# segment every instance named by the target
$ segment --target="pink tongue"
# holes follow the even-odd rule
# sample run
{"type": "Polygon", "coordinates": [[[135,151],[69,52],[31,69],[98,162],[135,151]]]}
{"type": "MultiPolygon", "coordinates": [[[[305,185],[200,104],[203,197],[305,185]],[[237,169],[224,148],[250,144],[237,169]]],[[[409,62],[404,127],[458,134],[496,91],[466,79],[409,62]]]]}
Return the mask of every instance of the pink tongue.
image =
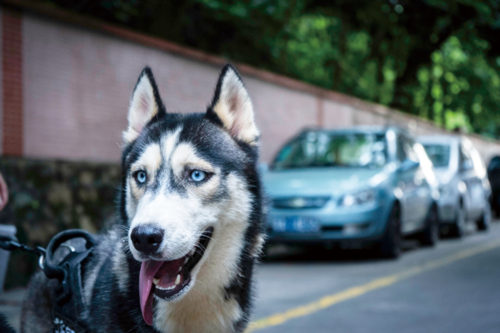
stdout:
{"type": "Polygon", "coordinates": [[[152,308],[153,304],[153,296],[151,290],[153,287],[153,280],[156,274],[159,276],[159,285],[163,287],[167,287],[174,284],[177,273],[179,269],[184,261],[184,258],[180,258],[172,261],[155,261],[151,260],[143,262],[142,261],[139,278],[139,288],[140,304],[143,318],[148,325],[152,326],[153,318],[153,312],[152,308]]]}
{"type": "Polygon", "coordinates": [[[140,304],[143,318],[147,324],[151,326],[153,321],[153,312],[152,310],[153,296],[151,292],[154,276],[164,262],[158,261],[154,261],[150,260],[142,263],[140,271],[139,282],[139,288],[140,304]]]}

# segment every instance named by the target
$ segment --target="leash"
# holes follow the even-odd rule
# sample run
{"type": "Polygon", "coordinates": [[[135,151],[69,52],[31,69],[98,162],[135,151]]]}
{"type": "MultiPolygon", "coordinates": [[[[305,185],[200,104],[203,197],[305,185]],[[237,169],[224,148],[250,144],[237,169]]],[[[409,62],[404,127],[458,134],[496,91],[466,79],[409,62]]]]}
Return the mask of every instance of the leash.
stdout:
{"type": "Polygon", "coordinates": [[[35,247],[31,247],[27,245],[19,243],[15,237],[11,237],[0,235],[0,248],[9,251],[21,250],[33,254],[38,255],[39,259],[38,264],[39,262],[39,266],[43,271],[43,264],[45,256],[46,251],[43,247],[39,246],[35,247]]]}
{"type": "Polygon", "coordinates": [[[86,231],[77,229],[70,229],[56,234],[50,241],[46,249],[40,246],[32,247],[19,243],[15,237],[0,236],[0,248],[9,251],[19,250],[37,255],[39,259],[37,263],[48,279],[57,279],[59,283],[56,289],[56,300],[52,310],[53,318],[53,333],[82,333],[89,332],[85,325],[87,319],[88,311],[83,292],[82,275],[82,267],[91,254],[96,242],[95,237],[86,231]],[[77,250],[70,244],[64,243],[74,239],[83,239],[85,242],[83,250],[77,250]],[[65,248],[70,252],[61,260],[57,260],[54,255],[59,248],[65,248]]]}

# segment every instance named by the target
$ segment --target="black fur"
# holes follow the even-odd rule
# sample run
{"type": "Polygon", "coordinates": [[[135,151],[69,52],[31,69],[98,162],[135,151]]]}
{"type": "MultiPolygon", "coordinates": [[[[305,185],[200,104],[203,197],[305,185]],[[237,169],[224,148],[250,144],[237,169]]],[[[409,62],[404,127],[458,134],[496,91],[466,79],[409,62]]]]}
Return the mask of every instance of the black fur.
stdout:
{"type": "MultiPolygon", "coordinates": [[[[262,197],[257,169],[258,152],[256,147],[231,137],[223,128],[223,124],[212,109],[219,98],[223,77],[232,67],[228,65],[223,68],[216,88],[213,100],[206,113],[189,114],[185,115],[167,113],[159,95],[158,90],[150,69],[146,67],[141,73],[140,78],[146,75],[152,84],[154,96],[160,110],[149,122],[139,136],[123,150],[121,162],[122,168],[122,188],[119,194],[119,212],[120,220],[110,232],[102,236],[94,255],[86,268],[85,281],[91,281],[96,267],[98,268],[95,283],[84,287],[91,288],[91,301],[89,305],[88,326],[92,332],[157,332],[153,328],[145,324],[140,311],[138,290],[140,263],[135,260],[128,249],[127,230],[130,221],[127,215],[125,187],[131,164],[138,159],[146,147],[151,143],[158,142],[165,133],[173,130],[182,124],[182,130],[179,135],[179,142],[188,142],[195,146],[200,156],[220,169],[223,175],[235,173],[245,180],[252,199],[252,208],[244,238],[244,244],[238,262],[239,271],[222,291],[226,300],[234,299],[239,305],[244,315],[232,324],[235,332],[242,332],[248,322],[252,299],[252,277],[255,258],[254,249],[262,233],[262,197]],[[120,290],[118,273],[127,275],[127,284],[125,290],[120,290]],[[121,266],[126,272],[117,272],[114,265],[115,255],[123,259],[121,266]]],[[[40,273],[33,279],[23,309],[22,332],[43,332],[50,331],[51,320],[50,307],[54,299],[55,281],[49,281],[40,273]]],[[[222,190],[207,199],[207,203],[222,199],[229,194],[222,190]]],[[[170,187],[181,193],[185,184],[172,180],[170,187]]],[[[161,166],[158,173],[162,172],[166,166],[161,166]]]]}
{"type": "Polygon", "coordinates": [[[15,333],[15,331],[10,325],[7,321],[7,320],[3,314],[0,314],[0,332],[5,333],[15,333]]]}

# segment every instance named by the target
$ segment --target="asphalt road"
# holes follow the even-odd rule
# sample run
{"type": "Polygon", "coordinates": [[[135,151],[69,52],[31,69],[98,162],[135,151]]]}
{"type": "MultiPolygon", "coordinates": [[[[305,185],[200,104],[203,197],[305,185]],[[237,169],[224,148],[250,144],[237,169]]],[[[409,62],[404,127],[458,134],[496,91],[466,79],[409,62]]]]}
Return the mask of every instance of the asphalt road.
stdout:
{"type": "MultiPolygon", "coordinates": [[[[496,221],[488,233],[481,233],[471,229],[463,240],[443,239],[435,248],[421,248],[416,241],[406,241],[404,254],[396,261],[379,260],[372,253],[364,251],[317,250],[313,251],[275,249],[274,255],[268,260],[259,265],[256,272],[257,296],[251,324],[247,332],[298,332],[302,333],[331,332],[482,332],[500,332],[500,221],[496,221]]],[[[24,288],[0,294],[0,310],[17,329],[19,324],[21,301],[24,295],[24,288]]]]}
{"type": "Polygon", "coordinates": [[[463,239],[443,239],[434,248],[421,248],[416,241],[406,241],[404,254],[396,261],[379,260],[369,252],[357,251],[323,250],[286,252],[276,253],[259,266],[257,272],[257,296],[251,324],[247,332],[451,332],[500,332],[500,221],[496,221],[487,233],[478,232],[471,228],[463,239]]]}

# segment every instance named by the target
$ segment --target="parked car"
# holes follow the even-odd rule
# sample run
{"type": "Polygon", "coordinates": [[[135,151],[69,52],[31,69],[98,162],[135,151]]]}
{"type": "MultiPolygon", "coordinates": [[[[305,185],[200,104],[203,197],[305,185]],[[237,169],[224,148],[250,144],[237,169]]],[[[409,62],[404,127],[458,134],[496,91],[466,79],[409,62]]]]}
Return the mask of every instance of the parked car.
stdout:
{"type": "Polygon", "coordinates": [[[306,130],[285,144],[264,176],[264,184],[270,200],[268,222],[269,243],[301,244],[320,243],[326,244],[337,243],[344,245],[375,245],[383,256],[395,258],[401,253],[401,237],[418,234],[423,244],[432,245],[438,240],[437,206],[438,190],[431,163],[422,146],[414,141],[406,132],[394,127],[360,127],[347,130],[306,130]]]}
{"type": "Polygon", "coordinates": [[[434,136],[424,136],[419,139],[433,163],[439,184],[440,198],[438,202],[440,223],[454,236],[459,237],[463,235],[467,223],[471,221],[475,222],[479,230],[487,230],[490,224],[491,216],[491,211],[489,199],[491,192],[484,165],[479,153],[474,147],[470,140],[464,137],[447,135],[436,135],[434,136]]]}
{"type": "Polygon", "coordinates": [[[491,198],[491,205],[495,212],[497,216],[500,216],[500,155],[492,157],[488,165],[487,173],[491,188],[492,193],[491,198]]]}

